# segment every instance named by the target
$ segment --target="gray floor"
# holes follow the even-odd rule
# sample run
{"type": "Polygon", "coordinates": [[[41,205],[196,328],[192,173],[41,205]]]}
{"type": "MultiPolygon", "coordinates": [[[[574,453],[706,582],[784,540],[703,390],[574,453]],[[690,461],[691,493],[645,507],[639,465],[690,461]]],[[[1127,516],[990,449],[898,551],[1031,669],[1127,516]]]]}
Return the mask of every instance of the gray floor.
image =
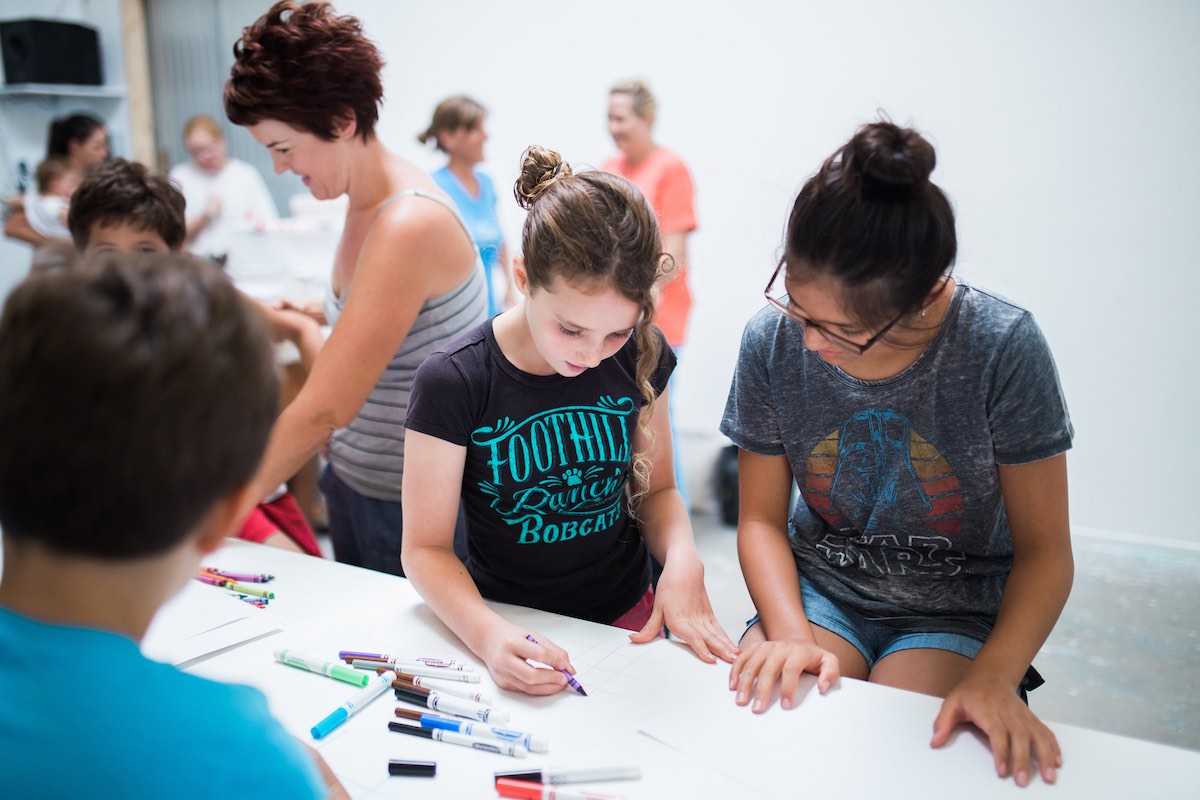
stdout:
{"type": "MultiPolygon", "coordinates": [[[[1192,749],[1200,751],[1200,550],[1179,549],[1109,540],[1078,532],[1074,539],[1076,575],[1071,597],[1056,627],[1034,663],[1048,682],[1030,695],[1031,707],[1044,719],[1192,749]]],[[[736,557],[734,528],[723,526],[713,514],[699,511],[693,514],[694,533],[706,567],[706,579],[717,617],[735,639],[752,610],[736,557]]]]}

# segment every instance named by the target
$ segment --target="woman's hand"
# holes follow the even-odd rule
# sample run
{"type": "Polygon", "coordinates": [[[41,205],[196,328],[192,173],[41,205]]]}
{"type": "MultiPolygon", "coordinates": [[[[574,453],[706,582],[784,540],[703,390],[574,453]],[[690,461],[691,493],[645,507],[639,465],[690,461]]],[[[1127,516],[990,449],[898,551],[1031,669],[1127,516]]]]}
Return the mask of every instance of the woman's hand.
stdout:
{"type": "Polygon", "coordinates": [[[557,693],[567,686],[567,681],[560,669],[575,674],[567,653],[548,639],[535,634],[537,643],[527,640],[528,630],[509,624],[493,626],[477,654],[483,659],[493,678],[501,688],[519,691],[532,695],[549,695],[557,693]],[[550,669],[531,666],[527,660],[540,662],[554,668],[550,669]]]}
{"type": "Polygon", "coordinates": [[[839,665],[836,655],[817,646],[814,642],[784,639],[758,642],[747,647],[735,660],[730,673],[729,688],[737,691],[735,703],[744,706],[753,699],[752,712],[762,713],[769,707],[775,686],[779,684],[781,708],[789,709],[794,706],[799,679],[802,673],[807,672],[817,675],[817,688],[823,695],[839,677],[839,665]]]}
{"type": "Polygon", "coordinates": [[[1030,782],[1033,767],[1032,762],[1036,758],[1044,782],[1051,785],[1056,779],[1056,769],[1062,765],[1061,751],[1056,738],[1047,726],[1039,720],[1019,697],[1013,687],[996,675],[968,672],[965,678],[948,694],[934,723],[934,735],[930,746],[939,747],[947,742],[954,727],[960,723],[971,722],[988,737],[998,775],[1002,777],[1013,775],[1017,785],[1024,787],[1030,782]]]}
{"type": "Polygon", "coordinates": [[[716,619],[704,583],[703,566],[698,557],[694,559],[668,559],[658,583],[651,617],[643,628],[630,636],[631,642],[642,643],[653,641],[665,624],[673,635],[686,642],[703,661],[714,664],[717,658],[731,663],[737,656],[738,650],[716,619]]]}

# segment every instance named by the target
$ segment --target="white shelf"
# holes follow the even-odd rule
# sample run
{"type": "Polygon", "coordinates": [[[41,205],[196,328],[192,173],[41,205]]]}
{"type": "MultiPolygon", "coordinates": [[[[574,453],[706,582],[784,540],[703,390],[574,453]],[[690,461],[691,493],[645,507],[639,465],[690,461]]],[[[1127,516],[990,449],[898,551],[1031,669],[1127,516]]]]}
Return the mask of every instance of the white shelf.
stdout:
{"type": "Polygon", "coordinates": [[[81,97],[119,99],[124,98],[126,93],[125,87],[108,85],[100,86],[64,84],[52,84],[25,83],[6,85],[0,88],[0,97],[25,97],[48,96],[81,97]]]}

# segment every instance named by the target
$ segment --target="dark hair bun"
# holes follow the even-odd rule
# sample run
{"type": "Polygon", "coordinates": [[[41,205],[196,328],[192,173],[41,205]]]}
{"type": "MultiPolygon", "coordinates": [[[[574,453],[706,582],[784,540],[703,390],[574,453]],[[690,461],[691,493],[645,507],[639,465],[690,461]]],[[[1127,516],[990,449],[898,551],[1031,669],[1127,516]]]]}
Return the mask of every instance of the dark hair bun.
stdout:
{"type": "Polygon", "coordinates": [[[528,210],[538,198],[552,185],[558,180],[573,175],[570,166],[558,152],[534,145],[526,149],[522,156],[521,171],[514,188],[514,195],[519,205],[528,210]]]}
{"type": "Polygon", "coordinates": [[[862,126],[845,148],[843,154],[842,172],[845,179],[867,200],[903,200],[911,196],[914,190],[926,185],[936,164],[936,156],[933,146],[917,132],[909,128],[902,128],[890,122],[877,122],[862,126]]]}

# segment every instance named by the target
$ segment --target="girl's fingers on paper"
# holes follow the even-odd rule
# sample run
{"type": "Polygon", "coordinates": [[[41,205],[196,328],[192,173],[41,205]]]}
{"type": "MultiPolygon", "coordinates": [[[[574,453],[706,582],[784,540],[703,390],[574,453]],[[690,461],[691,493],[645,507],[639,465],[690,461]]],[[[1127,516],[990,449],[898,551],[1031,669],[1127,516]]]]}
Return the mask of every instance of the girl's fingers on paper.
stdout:
{"type": "Polygon", "coordinates": [[[1039,725],[1042,729],[1035,737],[1035,749],[1037,760],[1039,764],[1043,781],[1049,784],[1056,783],[1057,767],[1061,766],[1061,752],[1057,740],[1052,731],[1039,721],[1039,725]]]}

